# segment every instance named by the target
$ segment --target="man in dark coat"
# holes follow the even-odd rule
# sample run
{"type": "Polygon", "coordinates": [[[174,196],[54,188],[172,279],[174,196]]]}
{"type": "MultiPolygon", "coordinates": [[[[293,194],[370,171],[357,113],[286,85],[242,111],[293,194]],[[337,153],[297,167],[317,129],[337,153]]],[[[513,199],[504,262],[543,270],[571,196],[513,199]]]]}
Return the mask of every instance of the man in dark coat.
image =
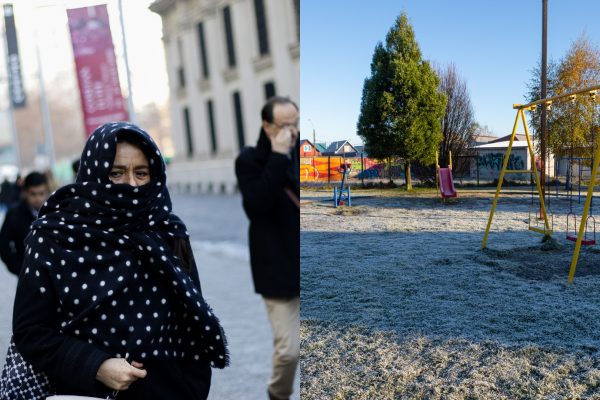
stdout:
{"type": "Polygon", "coordinates": [[[11,182],[8,177],[5,177],[3,181],[0,185],[0,211],[5,211],[9,209],[19,198],[19,189],[16,182],[11,182]]]}
{"type": "Polygon", "coordinates": [[[48,189],[47,180],[45,175],[37,172],[32,172],[26,176],[23,186],[23,198],[7,212],[0,233],[0,257],[7,267],[9,271],[18,276],[20,272],[24,257],[24,240],[29,232],[31,223],[37,218],[37,213],[48,197],[48,189]]]}
{"type": "Polygon", "coordinates": [[[242,194],[244,209],[250,221],[249,237],[251,266],[255,289],[264,299],[274,336],[273,370],[268,389],[269,398],[273,400],[286,399],[292,394],[299,353],[299,304],[300,282],[299,231],[299,133],[298,129],[299,115],[297,105],[287,98],[273,97],[267,101],[261,112],[262,127],[256,148],[245,148],[236,160],[235,168],[239,187],[242,194]]]}

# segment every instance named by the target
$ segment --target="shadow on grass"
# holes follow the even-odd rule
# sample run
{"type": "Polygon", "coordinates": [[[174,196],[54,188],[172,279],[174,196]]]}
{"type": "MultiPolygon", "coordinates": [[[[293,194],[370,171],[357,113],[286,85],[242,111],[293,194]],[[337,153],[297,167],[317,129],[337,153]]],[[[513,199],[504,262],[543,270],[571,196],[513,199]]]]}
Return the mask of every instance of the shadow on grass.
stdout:
{"type": "MultiPolygon", "coordinates": [[[[369,208],[377,208],[396,209],[400,208],[414,210],[458,207],[466,205],[470,205],[479,206],[483,209],[489,209],[491,206],[491,199],[482,196],[465,198],[456,198],[445,200],[432,196],[390,196],[384,197],[377,195],[360,195],[352,194],[352,207],[361,206],[369,208]]],[[[307,201],[320,206],[330,206],[334,209],[333,202],[333,197],[302,196],[302,202],[307,201]]]]}
{"type": "MultiPolygon", "coordinates": [[[[510,273],[519,278],[534,281],[552,281],[558,276],[563,276],[568,273],[575,245],[570,242],[565,242],[559,249],[545,250],[540,246],[498,250],[494,249],[485,249],[478,259],[481,263],[499,271],[510,273]]],[[[580,251],[580,255],[576,269],[576,277],[581,278],[589,276],[600,276],[600,250],[595,248],[584,248],[580,251]]]]}
{"type": "Polygon", "coordinates": [[[497,234],[504,235],[504,247],[485,251],[480,250],[481,232],[379,232],[371,233],[329,232],[301,232],[301,284],[302,318],[356,325],[394,332],[399,335],[425,335],[439,339],[461,337],[470,340],[494,340],[507,345],[531,344],[576,349],[600,349],[600,321],[595,317],[600,309],[600,251],[585,249],[582,253],[574,285],[566,284],[572,248],[563,245],[562,250],[544,251],[534,245],[528,232],[497,234]]]}

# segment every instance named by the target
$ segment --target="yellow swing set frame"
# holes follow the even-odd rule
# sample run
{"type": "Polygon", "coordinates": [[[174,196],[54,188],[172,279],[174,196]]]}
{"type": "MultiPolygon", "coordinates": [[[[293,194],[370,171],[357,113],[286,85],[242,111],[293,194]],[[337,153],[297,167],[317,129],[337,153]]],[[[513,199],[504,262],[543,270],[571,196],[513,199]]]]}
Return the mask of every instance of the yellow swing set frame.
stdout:
{"type": "MultiPolygon", "coordinates": [[[[595,99],[597,93],[600,89],[600,85],[597,85],[556,96],[535,101],[524,105],[514,104],[512,108],[518,110],[507,150],[503,160],[503,164],[486,228],[481,248],[486,249],[490,229],[505,174],[510,173],[530,173],[534,176],[538,194],[541,214],[544,222],[543,228],[539,228],[533,227],[529,221],[529,229],[536,232],[546,235],[551,236],[553,232],[548,218],[542,190],[535,161],[534,151],[526,120],[524,111],[530,110],[533,111],[539,105],[543,105],[549,109],[552,103],[558,101],[569,98],[572,102],[579,94],[588,94],[595,99]],[[531,170],[511,170],[507,169],[509,158],[519,123],[521,120],[524,129],[531,161],[531,170]]],[[[596,180],[600,174],[597,173],[600,162],[600,145],[594,151],[593,166],[582,216],[580,221],[587,221],[595,184],[596,180]]],[[[585,235],[587,224],[581,223],[579,227],[576,243],[571,262],[568,280],[569,284],[573,282],[582,241],[585,235]]]]}

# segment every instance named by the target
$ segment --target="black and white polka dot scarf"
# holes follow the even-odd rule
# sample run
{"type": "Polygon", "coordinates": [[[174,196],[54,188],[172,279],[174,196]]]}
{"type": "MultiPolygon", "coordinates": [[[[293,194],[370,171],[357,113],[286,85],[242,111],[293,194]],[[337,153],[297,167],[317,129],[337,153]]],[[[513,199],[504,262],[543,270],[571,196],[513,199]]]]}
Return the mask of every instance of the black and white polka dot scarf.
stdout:
{"type": "Polygon", "coordinates": [[[53,194],[42,208],[28,238],[22,279],[34,279],[43,295],[58,297],[61,332],[89,341],[119,357],[135,360],[162,358],[201,360],[210,361],[213,367],[222,368],[228,365],[229,359],[223,330],[197,287],[183,268],[181,260],[174,256],[168,243],[170,237],[187,237],[186,227],[180,219],[171,212],[171,203],[166,184],[165,164],[157,147],[148,134],[136,126],[125,123],[110,123],[100,127],[90,136],[83,151],[76,183],[61,188],[53,194]],[[138,187],[122,184],[112,184],[108,177],[115,155],[118,135],[126,135],[143,149],[150,162],[151,183],[138,187]]]}

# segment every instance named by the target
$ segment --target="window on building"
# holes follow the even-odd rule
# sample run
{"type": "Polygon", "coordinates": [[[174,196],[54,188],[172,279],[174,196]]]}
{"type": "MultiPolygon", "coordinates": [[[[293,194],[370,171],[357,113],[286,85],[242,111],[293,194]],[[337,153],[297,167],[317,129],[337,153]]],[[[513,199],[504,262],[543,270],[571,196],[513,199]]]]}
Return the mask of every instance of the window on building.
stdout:
{"type": "Polygon", "coordinates": [[[179,88],[185,88],[185,76],[183,58],[183,47],[181,38],[177,38],[177,48],[178,56],[177,54],[178,60],[177,75],[179,88]]]}
{"type": "Polygon", "coordinates": [[[306,152],[310,152],[311,150],[311,146],[309,145],[304,145],[303,147],[303,151],[306,152]]]}
{"type": "Polygon", "coordinates": [[[271,82],[267,82],[264,86],[265,94],[265,99],[268,99],[276,95],[275,86],[274,82],[270,81],[271,82]]]}
{"type": "Polygon", "coordinates": [[[292,0],[293,2],[295,14],[296,24],[297,36],[299,42],[300,39],[300,0],[292,0]]]}
{"type": "Polygon", "coordinates": [[[202,71],[202,77],[206,80],[209,76],[209,69],[208,64],[206,44],[204,32],[204,27],[202,22],[197,24],[197,30],[199,47],[200,55],[200,60],[202,71]]]}
{"type": "Polygon", "coordinates": [[[192,132],[191,125],[189,110],[186,106],[183,110],[184,127],[186,136],[187,154],[188,157],[192,157],[194,153],[194,148],[192,132]]]}
{"type": "Polygon", "coordinates": [[[236,65],[236,61],[234,43],[233,32],[230,7],[226,6],[223,10],[223,16],[225,32],[225,36],[227,49],[227,54],[228,66],[233,69],[236,65]]]}
{"type": "Polygon", "coordinates": [[[183,89],[184,87],[185,89],[185,75],[183,67],[179,67],[177,71],[179,88],[183,89]]]}
{"type": "Polygon", "coordinates": [[[260,56],[268,55],[270,51],[269,48],[268,33],[266,17],[264,5],[264,0],[254,0],[254,4],[258,36],[259,52],[260,56]]]}
{"type": "Polygon", "coordinates": [[[212,100],[208,100],[206,104],[207,104],[207,110],[209,129],[211,144],[211,148],[212,154],[216,154],[218,149],[216,131],[214,119],[213,103],[212,100]]]}
{"type": "Polygon", "coordinates": [[[240,93],[236,91],[233,94],[233,98],[235,114],[235,119],[237,132],[238,144],[240,150],[245,146],[245,137],[244,130],[242,109],[240,93]]]}

